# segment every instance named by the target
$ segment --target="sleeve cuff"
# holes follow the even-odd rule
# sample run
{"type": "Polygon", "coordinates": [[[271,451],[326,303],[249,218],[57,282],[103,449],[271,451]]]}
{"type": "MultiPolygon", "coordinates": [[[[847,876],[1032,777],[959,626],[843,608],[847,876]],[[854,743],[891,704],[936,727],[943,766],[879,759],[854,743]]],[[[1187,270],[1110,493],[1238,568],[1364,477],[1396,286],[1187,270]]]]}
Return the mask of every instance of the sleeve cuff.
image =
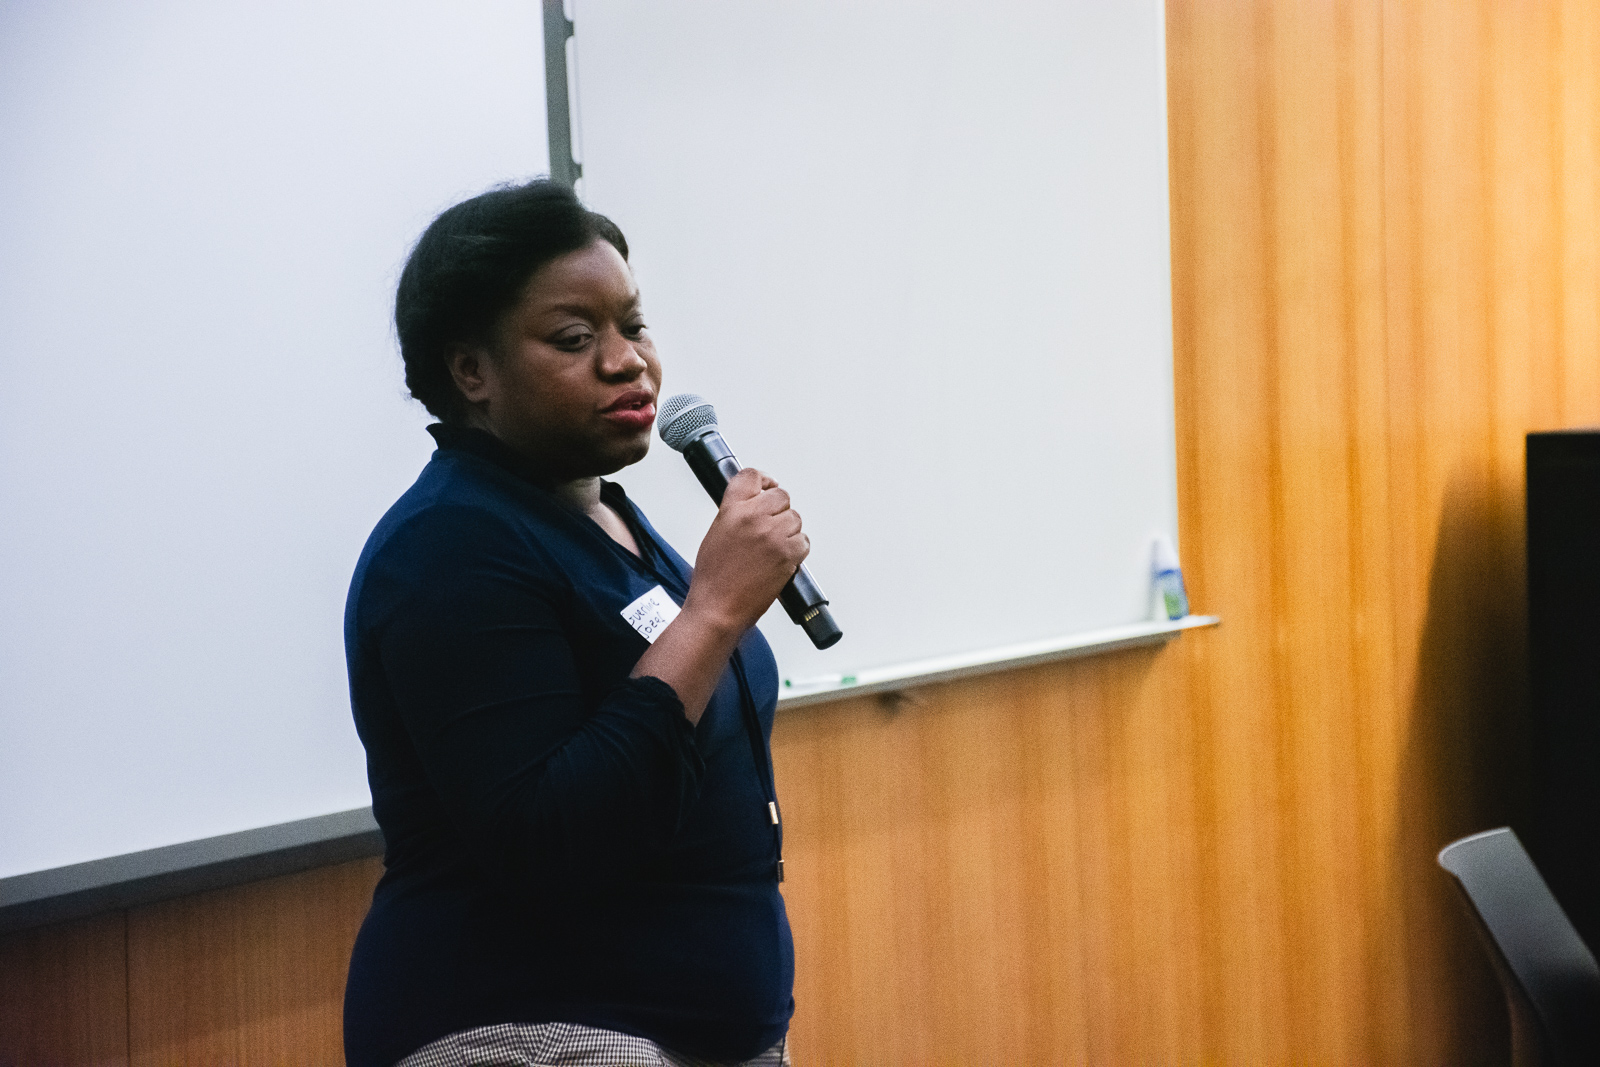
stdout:
{"type": "Polygon", "coordinates": [[[629,679],[615,690],[605,703],[615,710],[631,712],[637,721],[654,722],[652,732],[666,748],[674,768],[664,786],[668,793],[661,811],[675,813],[663,828],[669,833],[677,833],[699,796],[705,765],[695,740],[695,726],[685,717],[682,701],[670,685],[657,677],[645,675],[629,679]]]}

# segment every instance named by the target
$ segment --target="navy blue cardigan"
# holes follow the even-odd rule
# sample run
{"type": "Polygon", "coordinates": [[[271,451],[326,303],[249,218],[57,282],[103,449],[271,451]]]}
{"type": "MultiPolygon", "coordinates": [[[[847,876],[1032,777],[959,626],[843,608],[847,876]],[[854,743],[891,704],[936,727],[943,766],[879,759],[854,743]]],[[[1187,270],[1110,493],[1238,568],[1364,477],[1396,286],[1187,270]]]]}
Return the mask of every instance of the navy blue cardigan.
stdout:
{"type": "Polygon", "coordinates": [[[780,837],[767,808],[774,799],[769,745],[778,681],[770,648],[754,628],[742,641],[697,727],[691,727],[673,690],[658,679],[627,677],[647,644],[621,616],[622,608],[658,584],[682,603],[691,571],[614,484],[603,485],[603,499],[628,522],[644,558],[633,557],[595,524],[525,477],[514,454],[487,433],[430,427],[442,444],[418,479],[381,520],[359,558],[347,604],[345,630],[353,713],[367,754],[374,813],[386,837],[385,869],[353,954],[345,1001],[345,1050],[350,1067],[384,1067],[451,1031],[504,1022],[571,1021],[640,1035],[690,1055],[721,1061],[750,1058],[779,1041],[792,1014],[793,946],[778,882],[780,837]]]}

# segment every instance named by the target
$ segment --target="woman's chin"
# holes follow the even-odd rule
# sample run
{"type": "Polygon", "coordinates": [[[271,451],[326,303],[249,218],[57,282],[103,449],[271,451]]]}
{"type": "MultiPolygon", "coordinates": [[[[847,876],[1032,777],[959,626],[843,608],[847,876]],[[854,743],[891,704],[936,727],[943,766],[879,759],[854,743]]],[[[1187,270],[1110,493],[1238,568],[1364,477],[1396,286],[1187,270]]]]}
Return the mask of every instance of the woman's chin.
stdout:
{"type": "Polygon", "coordinates": [[[618,444],[615,448],[609,449],[600,464],[603,469],[598,469],[595,473],[602,476],[609,475],[639,462],[647,456],[650,446],[650,436],[648,430],[636,440],[618,444]]]}

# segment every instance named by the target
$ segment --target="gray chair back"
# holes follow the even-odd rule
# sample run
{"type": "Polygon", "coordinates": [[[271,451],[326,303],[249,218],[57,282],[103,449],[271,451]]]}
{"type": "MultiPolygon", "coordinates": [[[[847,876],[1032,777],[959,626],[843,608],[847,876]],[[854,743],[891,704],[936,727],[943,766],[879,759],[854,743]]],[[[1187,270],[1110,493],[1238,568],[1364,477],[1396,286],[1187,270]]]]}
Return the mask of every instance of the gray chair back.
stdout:
{"type": "Polygon", "coordinates": [[[1600,968],[1512,830],[1501,828],[1465,837],[1441,850],[1437,862],[1455,878],[1478,921],[1478,929],[1506,995],[1511,1017],[1514,1067],[1591,1067],[1600,1063],[1600,968]]]}

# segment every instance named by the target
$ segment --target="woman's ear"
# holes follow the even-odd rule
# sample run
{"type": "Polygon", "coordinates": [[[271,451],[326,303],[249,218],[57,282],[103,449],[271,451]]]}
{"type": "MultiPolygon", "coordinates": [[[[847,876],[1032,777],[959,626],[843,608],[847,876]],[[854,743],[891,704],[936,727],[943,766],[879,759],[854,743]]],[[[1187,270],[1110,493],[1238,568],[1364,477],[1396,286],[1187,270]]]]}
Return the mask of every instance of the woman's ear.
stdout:
{"type": "Polygon", "coordinates": [[[458,343],[450,346],[446,354],[447,365],[456,386],[465,400],[472,405],[479,405],[489,400],[493,391],[493,377],[488,354],[481,346],[458,343]]]}

